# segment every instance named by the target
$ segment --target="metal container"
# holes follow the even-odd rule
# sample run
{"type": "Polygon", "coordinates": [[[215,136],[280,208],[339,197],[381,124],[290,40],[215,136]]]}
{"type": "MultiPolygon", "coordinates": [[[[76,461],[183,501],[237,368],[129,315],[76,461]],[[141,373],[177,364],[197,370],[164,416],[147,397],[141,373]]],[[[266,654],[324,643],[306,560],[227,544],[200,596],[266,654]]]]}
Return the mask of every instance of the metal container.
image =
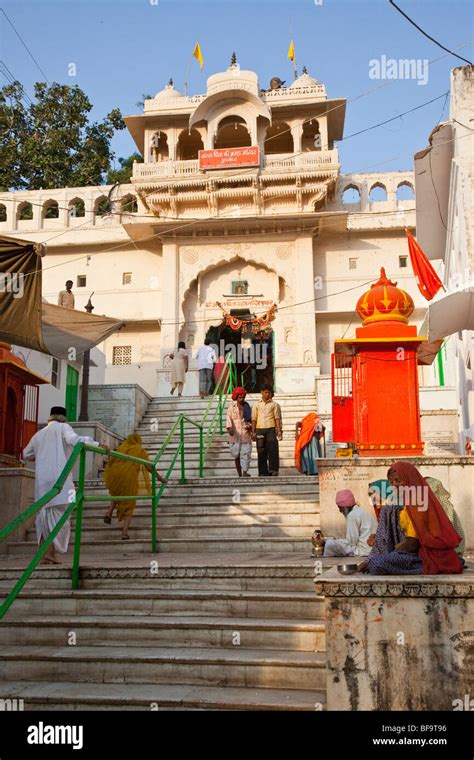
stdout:
{"type": "Polygon", "coordinates": [[[341,565],[338,565],[337,568],[338,572],[343,575],[351,575],[357,572],[357,569],[358,565],[356,564],[345,564],[341,565]]]}

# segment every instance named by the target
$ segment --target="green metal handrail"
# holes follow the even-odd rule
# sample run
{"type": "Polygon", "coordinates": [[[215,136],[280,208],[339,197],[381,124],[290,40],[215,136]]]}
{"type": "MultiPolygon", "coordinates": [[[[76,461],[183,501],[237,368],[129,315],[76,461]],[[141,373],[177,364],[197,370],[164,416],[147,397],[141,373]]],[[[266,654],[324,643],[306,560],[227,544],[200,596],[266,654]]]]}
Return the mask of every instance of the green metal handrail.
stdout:
{"type": "Polygon", "coordinates": [[[181,483],[185,483],[185,468],[184,423],[187,422],[199,429],[199,449],[200,453],[199,476],[203,478],[203,470],[206,456],[212,441],[218,417],[220,421],[220,433],[223,433],[222,415],[229,395],[236,382],[237,374],[230,354],[226,361],[228,372],[223,371],[199,424],[185,415],[180,415],[167,435],[153,461],[143,459],[81,442],[75,445],[70,457],[52,488],[6,526],[0,530],[0,543],[7,539],[14,531],[33,516],[63,490],[66,479],[79,458],[78,486],[75,493],[76,498],[65,511],[58,522],[38,550],[0,606],[0,619],[2,619],[32,574],[59,532],[76,510],[76,518],[72,575],[72,588],[77,590],[79,583],[80,559],[84,502],[89,501],[110,501],[110,494],[105,496],[93,495],[89,496],[85,495],[86,453],[90,453],[105,455],[125,461],[135,462],[148,468],[152,465],[151,495],[123,496],[113,496],[113,501],[151,501],[152,509],[152,552],[157,552],[156,519],[157,507],[167,481],[176,463],[178,457],[181,453],[181,483]],[[167,471],[163,482],[157,492],[157,477],[156,466],[179,426],[180,440],[167,471]],[[219,400],[206,436],[207,445],[204,450],[204,425],[213,401],[218,393],[219,400]]]}

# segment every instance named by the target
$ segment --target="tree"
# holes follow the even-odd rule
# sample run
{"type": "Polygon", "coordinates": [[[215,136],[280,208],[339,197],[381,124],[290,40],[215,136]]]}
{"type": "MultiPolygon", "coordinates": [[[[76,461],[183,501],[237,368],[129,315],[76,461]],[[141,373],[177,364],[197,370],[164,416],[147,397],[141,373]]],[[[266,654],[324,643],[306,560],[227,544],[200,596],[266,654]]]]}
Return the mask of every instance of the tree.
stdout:
{"type": "Polygon", "coordinates": [[[0,134],[2,144],[0,150],[0,189],[5,190],[33,189],[96,185],[101,184],[114,156],[110,143],[115,131],[126,128],[119,109],[113,109],[102,121],[90,123],[87,117],[93,106],[84,91],[76,85],[72,87],[55,83],[49,86],[39,82],[35,86],[35,101],[26,108],[23,102],[23,87],[16,81],[0,89],[0,134]]]}
{"type": "Polygon", "coordinates": [[[114,183],[126,184],[130,182],[133,170],[133,161],[143,162],[143,158],[140,154],[135,152],[127,158],[119,158],[118,161],[120,165],[120,168],[110,168],[107,174],[107,184],[116,184],[114,183]]]}

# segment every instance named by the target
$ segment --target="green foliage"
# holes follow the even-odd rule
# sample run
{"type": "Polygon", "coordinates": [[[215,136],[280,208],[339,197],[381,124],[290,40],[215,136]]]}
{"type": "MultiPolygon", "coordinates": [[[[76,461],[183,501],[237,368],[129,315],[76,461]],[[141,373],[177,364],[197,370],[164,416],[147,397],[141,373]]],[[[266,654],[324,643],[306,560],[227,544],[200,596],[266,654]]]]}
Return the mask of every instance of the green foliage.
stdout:
{"type": "Polygon", "coordinates": [[[87,117],[93,106],[84,92],[76,85],[72,87],[55,83],[50,86],[40,82],[35,85],[35,101],[27,108],[22,101],[23,90],[20,82],[16,81],[0,89],[0,190],[9,190],[88,186],[102,184],[114,155],[111,150],[110,143],[115,131],[123,129],[125,124],[118,109],[112,110],[102,121],[90,123],[87,117]]]}
{"type": "Polygon", "coordinates": [[[109,169],[107,176],[107,184],[116,184],[114,183],[126,184],[130,182],[133,170],[133,161],[142,162],[143,160],[142,156],[138,153],[134,153],[127,158],[119,158],[118,161],[120,165],[120,168],[109,169]]]}

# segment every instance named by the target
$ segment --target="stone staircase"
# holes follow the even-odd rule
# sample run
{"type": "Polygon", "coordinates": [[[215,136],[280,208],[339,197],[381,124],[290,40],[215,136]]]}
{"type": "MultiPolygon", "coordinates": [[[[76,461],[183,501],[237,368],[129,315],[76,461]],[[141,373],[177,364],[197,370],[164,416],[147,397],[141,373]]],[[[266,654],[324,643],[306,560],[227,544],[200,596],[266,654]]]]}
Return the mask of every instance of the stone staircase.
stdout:
{"type": "MultiPolygon", "coordinates": [[[[322,601],[314,592],[310,536],[319,523],[317,478],[302,477],[291,468],[295,422],[310,409],[311,397],[304,397],[306,407],[298,409],[296,396],[282,399],[287,447],[283,448],[281,477],[237,479],[225,444],[212,445],[203,482],[193,477],[197,459],[190,465],[187,485],[172,481],[165,490],[158,512],[158,554],[151,554],[150,506],[138,503],[127,542],[121,541],[117,524],[103,525],[104,503],[88,502],[84,517],[80,589],[71,591],[70,556],[61,567],[39,567],[0,625],[0,666],[3,698],[24,698],[26,709],[177,709],[316,710],[325,705],[325,636],[322,601]]],[[[146,448],[153,454],[180,410],[195,419],[203,405],[200,400],[183,398],[179,401],[153,400],[141,426],[146,448]],[[150,419],[159,419],[159,434],[149,432],[150,419]]],[[[35,546],[31,528],[24,541],[9,544],[10,555],[0,561],[0,595],[7,594],[35,546]]],[[[99,481],[87,483],[88,493],[106,493],[99,481]]]]}

